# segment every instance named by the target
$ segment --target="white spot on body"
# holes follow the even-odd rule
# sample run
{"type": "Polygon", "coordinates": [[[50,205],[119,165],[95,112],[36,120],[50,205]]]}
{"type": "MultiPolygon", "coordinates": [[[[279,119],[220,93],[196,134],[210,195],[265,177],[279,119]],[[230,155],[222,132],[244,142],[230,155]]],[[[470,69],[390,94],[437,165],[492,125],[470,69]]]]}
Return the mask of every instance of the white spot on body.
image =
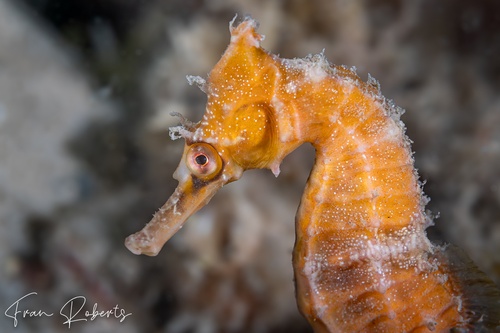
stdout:
{"type": "Polygon", "coordinates": [[[323,67],[323,63],[318,63],[309,67],[307,71],[307,76],[312,82],[316,83],[320,82],[326,78],[328,74],[327,73],[323,67]]]}
{"type": "Polygon", "coordinates": [[[386,140],[394,142],[398,142],[402,141],[403,136],[403,132],[401,127],[393,121],[389,121],[388,120],[387,125],[384,129],[383,136],[386,140]]]}
{"type": "Polygon", "coordinates": [[[281,142],[286,142],[290,141],[293,137],[294,127],[291,120],[290,116],[285,111],[285,104],[274,94],[271,100],[271,106],[275,109],[277,117],[278,117],[277,122],[279,125],[279,138],[281,142]]]}
{"type": "Polygon", "coordinates": [[[226,115],[233,109],[233,105],[232,104],[224,103],[222,108],[225,115],[226,113],[226,115]]]}
{"type": "Polygon", "coordinates": [[[337,111],[336,113],[330,115],[329,117],[329,121],[333,124],[333,123],[337,123],[338,119],[339,119],[339,115],[337,111]]]}
{"type": "Polygon", "coordinates": [[[295,94],[297,91],[297,86],[295,82],[291,81],[285,85],[285,89],[286,93],[291,94],[295,94]]]}
{"type": "Polygon", "coordinates": [[[178,211],[177,210],[177,202],[176,202],[173,207],[173,211],[174,215],[180,216],[181,214],[182,216],[182,213],[178,211]]]}

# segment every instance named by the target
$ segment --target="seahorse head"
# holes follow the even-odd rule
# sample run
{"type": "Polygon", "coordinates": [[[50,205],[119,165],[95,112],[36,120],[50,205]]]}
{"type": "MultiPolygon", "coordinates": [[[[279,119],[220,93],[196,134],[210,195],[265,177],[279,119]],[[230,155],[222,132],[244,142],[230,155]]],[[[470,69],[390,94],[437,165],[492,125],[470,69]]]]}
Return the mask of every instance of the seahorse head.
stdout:
{"type": "Polygon", "coordinates": [[[269,168],[278,176],[280,162],[286,154],[279,139],[277,113],[273,104],[273,98],[278,72],[274,58],[260,47],[262,36],[256,33],[256,22],[248,18],[234,28],[230,23],[231,42],[221,59],[211,72],[206,82],[200,78],[193,79],[208,96],[206,111],[201,121],[195,124],[182,119],[182,125],[170,129],[172,138],[185,138],[185,146],[183,155],[174,176],[179,182],[176,191],[145,228],[127,239],[126,245],[134,253],[156,255],[163,245],[182,225],[189,216],[208,202],[218,189],[230,182],[239,179],[244,170],[255,168],[269,168]]]}
{"type": "Polygon", "coordinates": [[[231,34],[231,43],[221,59],[211,72],[206,83],[200,80],[202,90],[206,92],[208,97],[206,112],[199,123],[186,131],[186,126],[173,128],[174,135],[185,138],[187,147],[191,146],[194,151],[199,143],[204,143],[204,147],[211,146],[223,160],[224,164],[235,164],[244,170],[254,168],[273,168],[277,162],[278,150],[278,128],[275,111],[271,103],[275,85],[277,69],[270,55],[265,52],[260,46],[260,41],[264,38],[255,32],[256,22],[250,19],[246,19],[234,29],[231,22],[230,28],[231,34]]]}

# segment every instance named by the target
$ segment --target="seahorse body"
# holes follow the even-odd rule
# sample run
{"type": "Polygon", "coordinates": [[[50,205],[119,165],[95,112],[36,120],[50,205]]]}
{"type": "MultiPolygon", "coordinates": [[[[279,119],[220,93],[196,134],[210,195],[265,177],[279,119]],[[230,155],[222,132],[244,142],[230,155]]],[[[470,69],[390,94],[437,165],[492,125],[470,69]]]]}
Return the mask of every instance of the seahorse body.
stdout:
{"type": "Polygon", "coordinates": [[[207,82],[200,78],[193,78],[208,95],[207,110],[200,123],[186,123],[171,130],[172,138],[183,137],[186,141],[184,155],[174,177],[180,182],[177,190],[145,228],[127,239],[126,245],[133,253],[155,255],[192,213],[205,204],[220,187],[239,178],[244,170],[255,168],[270,168],[277,177],[282,159],[301,144],[308,142],[316,148],[316,161],[307,184],[296,219],[296,241],[293,258],[299,309],[317,332],[445,332],[451,329],[495,328],[499,323],[499,297],[492,284],[467,261],[432,245],[426,237],[425,230],[432,222],[424,210],[426,202],[414,168],[410,145],[399,118],[401,111],[381,95],[377,81],[370,78],[366,84],[351,69],[330,65],[322,54],[300,59],[281,59],[260,48],[261,35],[257,34],[255,21],[248,17],[236,27],[230,25],[231,43],[221,59],[211,72],[207,82]]]}

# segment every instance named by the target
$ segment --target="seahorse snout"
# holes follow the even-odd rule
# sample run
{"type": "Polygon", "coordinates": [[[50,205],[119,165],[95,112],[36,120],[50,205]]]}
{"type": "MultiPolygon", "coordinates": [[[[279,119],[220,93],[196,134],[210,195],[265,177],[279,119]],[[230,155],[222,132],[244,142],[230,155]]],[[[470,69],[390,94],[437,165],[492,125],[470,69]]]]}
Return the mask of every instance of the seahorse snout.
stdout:
{"type": "Polygon", "coordinates": [[[241,176],[242,170],[239,166],[224,161],[215,148],[210,144],[200,142],[185,145],[183,157],[173,177],[179,181],[178,186],[168,200],[155,214],[152,219],[142,230],[128,237],[125,242],[126,247],[133,253],[137,255],[142,254],[152,256],[156,256],[164,245],[183,225],[189,217],[209,202],[218,190],[226,184],[237,179],[241,176]]]}

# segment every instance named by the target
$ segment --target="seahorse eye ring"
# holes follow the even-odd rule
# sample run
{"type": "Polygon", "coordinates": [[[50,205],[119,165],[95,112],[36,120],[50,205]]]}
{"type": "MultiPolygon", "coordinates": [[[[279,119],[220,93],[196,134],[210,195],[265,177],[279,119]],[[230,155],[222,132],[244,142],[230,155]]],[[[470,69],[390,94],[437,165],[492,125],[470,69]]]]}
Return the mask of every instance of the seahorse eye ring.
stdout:
{"type": "Polygon", "coordinates": [[[222,167],[222,161],[219,155],[213,146],[205,143],[195,143],[189,147],[186,158],[186,163],[188,168],[192,174],[201,179],[208,180],[215,176],[219,172],[222,167]]]}

